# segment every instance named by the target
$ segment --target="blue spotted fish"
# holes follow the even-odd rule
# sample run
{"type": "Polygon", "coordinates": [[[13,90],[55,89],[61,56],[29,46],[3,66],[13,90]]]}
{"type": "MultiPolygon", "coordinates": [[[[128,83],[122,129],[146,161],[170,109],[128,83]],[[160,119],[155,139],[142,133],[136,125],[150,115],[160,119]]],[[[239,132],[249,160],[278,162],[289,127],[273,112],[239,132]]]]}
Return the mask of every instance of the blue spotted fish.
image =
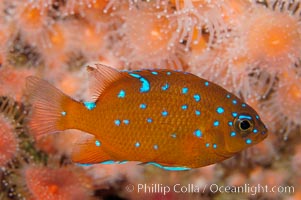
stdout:
{"type": "Polygon", "coordinates": [[[32,132],[37,136],[70,129],[77,129],[93,135],[94,137],[79,144],[75,145],[72,157],[74,162],[85,164],[125,161],[139,161],[146,164],[152,164],[170,170],[181,170],[201,167],[222,161],[232,156],[246,148],[258,143],[267,137],[267,129],[255,111],[237,97],[216,84],[189,73],[162,69],[151,70],[121,71],[99,64],[87,67],[90,77],[92,98],[91,102],[83,102],[75,101],[47,82],[36,77],[28,77],[27,86],[32,98],[33,110],[30,125],[32,132]]]}

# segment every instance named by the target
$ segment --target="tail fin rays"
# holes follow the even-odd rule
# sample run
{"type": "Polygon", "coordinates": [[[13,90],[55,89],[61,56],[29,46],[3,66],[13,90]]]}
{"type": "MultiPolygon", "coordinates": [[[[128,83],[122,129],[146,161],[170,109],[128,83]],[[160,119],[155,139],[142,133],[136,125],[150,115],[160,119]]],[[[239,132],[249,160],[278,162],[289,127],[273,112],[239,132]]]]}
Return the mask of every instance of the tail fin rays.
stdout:
{"type": "Polygon", "coordinates": [[[62,125],[61,120],[67,115],[67,111],[63,108],[68,104],[68,101],[72,101],[72,99],[50,84],[46,81],[39,78],[33,76],[29,76],[26,83],[27,91],[30,99],[33,105],[33,110],[29,124],[31,131],[34,135],[34,136],[39,137],[47,133],[51,133],[59,131],[65,129],[62,125]]]}

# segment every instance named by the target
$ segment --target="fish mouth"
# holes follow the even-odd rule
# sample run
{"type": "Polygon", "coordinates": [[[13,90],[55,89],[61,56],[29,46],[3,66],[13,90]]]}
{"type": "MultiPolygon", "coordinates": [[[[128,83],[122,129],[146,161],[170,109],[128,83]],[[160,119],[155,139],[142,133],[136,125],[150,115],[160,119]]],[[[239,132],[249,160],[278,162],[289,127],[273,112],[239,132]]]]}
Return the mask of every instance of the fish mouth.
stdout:
{"type": "Polygon", "coordinates": [[[267,138],[268,134],[267,135],[267,130],[266,132],[262,132],[261,135],[263,135],[263,139],[267,138]]]}
{"type": "Polygon", "coordinates": [[[264,140],[268,135],[268,129],[264,126],[263,130],[261,132],[260,131],[261,137],[262,135],[264,140]]]}
{"type": "Polygon", "coordinates": [[[262,141],[266,138],[267,138],[268,134],[268,131],[265,127],[264,129],[258,132],[257,134],[254,138],[254,144],[256,144],[262,141]]]}

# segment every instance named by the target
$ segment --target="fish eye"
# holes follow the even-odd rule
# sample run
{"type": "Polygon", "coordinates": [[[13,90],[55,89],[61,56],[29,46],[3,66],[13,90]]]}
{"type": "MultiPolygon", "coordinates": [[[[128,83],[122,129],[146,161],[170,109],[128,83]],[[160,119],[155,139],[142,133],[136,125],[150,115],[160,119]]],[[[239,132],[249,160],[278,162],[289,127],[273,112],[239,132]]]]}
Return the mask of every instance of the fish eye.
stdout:
{"type": "Polygon", "coordinates": [[[251,126],[250,121],[248,120],[242,120],[239,124],[239,128],[244,131],[248,130],[251,126]]]}
{"type": "Polygon", "coordinates": [[[239,115],[234,121],[235,129],[238,131],[244,133],[242,134],[246,134],[252,131],[254,127],[254,123],[251,116],[247,115],[239,115]]]}

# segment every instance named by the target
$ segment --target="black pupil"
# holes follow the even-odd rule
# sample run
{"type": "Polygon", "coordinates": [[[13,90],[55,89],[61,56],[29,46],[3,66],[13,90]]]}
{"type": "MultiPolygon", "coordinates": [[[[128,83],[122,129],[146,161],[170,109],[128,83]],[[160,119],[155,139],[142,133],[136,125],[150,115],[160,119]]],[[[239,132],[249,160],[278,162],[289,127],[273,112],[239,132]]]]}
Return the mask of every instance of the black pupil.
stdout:
{"type": "Polygon", "coordinates": [[[249,127],[250,129],[250,125],[249,121],[245,120],[243,120],[240,124],[241,129],[243,130],[247,130],[249,127]]]}

